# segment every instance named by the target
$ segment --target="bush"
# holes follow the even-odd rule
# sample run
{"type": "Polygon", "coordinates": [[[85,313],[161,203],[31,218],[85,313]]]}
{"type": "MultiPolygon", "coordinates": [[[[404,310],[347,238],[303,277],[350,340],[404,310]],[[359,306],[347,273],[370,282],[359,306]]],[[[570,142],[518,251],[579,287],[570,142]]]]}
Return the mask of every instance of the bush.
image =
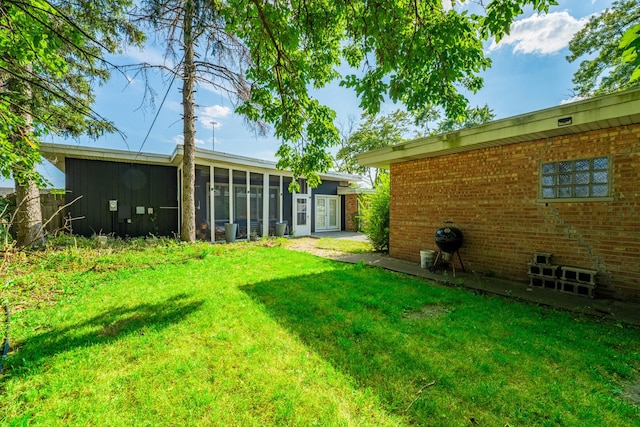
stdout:
{"type": "Polygon", "coordinates": [[[389,247],[389,221],[390,182],[388,174],[380,174],[375,193],[366,195],[361,203],[361,208],[364,233],[368,235],[368,237],[376,251],[388,251],[389,247]]]}

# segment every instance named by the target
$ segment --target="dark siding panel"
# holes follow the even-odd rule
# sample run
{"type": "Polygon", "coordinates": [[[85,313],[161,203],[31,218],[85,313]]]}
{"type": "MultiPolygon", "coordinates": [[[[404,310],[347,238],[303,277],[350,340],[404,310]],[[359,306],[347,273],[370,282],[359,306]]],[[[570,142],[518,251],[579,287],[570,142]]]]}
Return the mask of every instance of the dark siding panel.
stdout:
{"type": "Polygon", "coordinates": [[[144,236],[150,233],[170,236],[177,231],[178,222],[176,168],[167,166],[144,165],[76,159],[66,158],[66,169],[67,203],[79,196],[83,197],[68,208],[68,212],[75,218],[84,218],[73,221],[73,230],[75,234],[90,236],[95,233],[113,233],[118,236],[144,236]],[[109,212],[108,202],[113,199],[118,200],[118,212],[109,212]],[[136,206],[144,206],[144,214],[136,214],[136,206]],[[153,214],[148,214],[149,207],[153,208],[153,214]]]}
{"type": "Polygon", "coordinates": [[[339,185],[339,181],[333,181],[323,180],[319,186],[312,190],[313,195],[317,194],[326,195],[337,195],[337,189],[339,185]]]}

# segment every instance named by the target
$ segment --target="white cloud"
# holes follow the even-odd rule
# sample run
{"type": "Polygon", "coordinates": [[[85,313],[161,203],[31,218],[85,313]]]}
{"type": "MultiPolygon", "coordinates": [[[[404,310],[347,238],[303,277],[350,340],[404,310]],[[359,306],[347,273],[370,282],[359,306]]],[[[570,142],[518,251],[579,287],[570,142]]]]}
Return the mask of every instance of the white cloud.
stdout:
{"type": "MultiPolygon", "coordinates": [[[[179,135],[175,135],[172,139],[173,143],[177,145],[183,145],[184,143],[184,135],[182,134],[177,134],[179,135]]],[[[196,145],[203,145],[208,142],[207,141],[200,139],[196,138],[195,141],[196,145]]]]}
{"type": "Polygon", "coordinates": [[[560,105],[568,104],[588,99],[588,96],[583,96],[578,95],[565,99],[564,99],[560,101],[560,105]]]}
{"type": "Polygon", "coordinates": [[[206,129],[212,129],[214,125],[213,126],[214,121],[216,129],[222,126],[220,119],[224,118],[230,115],[233,111],[228,107],[217,105],[212,105],[200,109],[198,113],[198,120],[202,126],[206,129]]]}
{"type": "Polygon", "coordinates": [[[198,87],[211,93],[218,95],[224,95],[225,93],[220,87],[210,83],[206,82],[198,82],[198,87]]]}
{"type": "Polygon", "coordinates": [[[506,36],[498,43],[493,42],[489,48],[489,52],[503,47],[512,46],[513,53],[536,54],[548,55],[556,53],[566,47],[574,34],[582,28],[589,20],[591,16],[587,16],[579,19],[574,18],[566,11],[562,11],[541,15],[537,14],[517,21],[512,24],[510,35],[506,36]]]}
{"type": "Polygon", "coordinates": [[[183,113],[183,108],[181,102],[177,101],[170,100],[166,100],[164,104],[163,109],[167,111],[177,112],[181,114],[183,113]]]}
{"type": "Polygon", "coordinates": [[[275,151],[271,150],[261,150],[251,153],[251,157],[264,160],[276,162],[278,161],[275,151]]]}
{"type": "Polygon", "coordinates": [[[164,53],[157,50],[149,47],[145,47],[144,49],[140,49],[136,48],[127,49],[124,53],[127,57],[131,59],[137,63],[145,63],[153,65],[165,65],[172,68],[173,62],[165,59],[164,53]]]}

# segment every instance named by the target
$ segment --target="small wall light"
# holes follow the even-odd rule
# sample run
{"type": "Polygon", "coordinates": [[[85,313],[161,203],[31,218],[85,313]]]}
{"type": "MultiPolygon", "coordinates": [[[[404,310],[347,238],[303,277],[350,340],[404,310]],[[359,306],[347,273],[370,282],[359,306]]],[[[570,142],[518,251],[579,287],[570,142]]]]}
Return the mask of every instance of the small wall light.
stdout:
{"type": "Polygon", "coordinates": [[[558,123],[557,121],[559,127],[562,126],[572,125],[572,117],[566,117],[564,118],[558,119],[558,123]]]}

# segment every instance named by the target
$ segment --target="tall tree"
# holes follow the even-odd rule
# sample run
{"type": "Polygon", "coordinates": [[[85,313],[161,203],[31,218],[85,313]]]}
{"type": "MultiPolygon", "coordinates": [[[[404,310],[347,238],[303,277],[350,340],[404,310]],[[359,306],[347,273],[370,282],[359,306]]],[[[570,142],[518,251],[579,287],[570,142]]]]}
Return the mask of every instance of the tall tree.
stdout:
{"type": "MultiPolygon", "coordinates": [[[[197,84],[209,84],[228,94],[229,98],[237,105],[250,100],[251,84],[246,80],[245,73],[248,67],[250,53],[248,48],[233,32],[225,29],[236,20],[236,14],[242,15],[243,9],[234,10],[225,2],[213,0],[143,0],[141,9],[137,13],[138,19],[148,22],[165,44],[167,63],[161,67],[175,78],[182,80],[183,128],[183,149],[181,198],[182,203],[181,240],[188,241],[195,240],[195,126],[195,93],[197,84]]],[[[255,120],[258,124],[258,129],[262,130],[260,120],[255,120]]]]}
{"type": "Polygon", "coordinates": [[[0,79],[2,86],[0,93],[0,113],[2,120],[0,127],[0,157],[3,161],[0,172],[5,177],[12,175],[16,183],[18,211],[18,244],[25,246],[40,243],[43,238],[38,186],[44,182],[35,171],[34,166],[40,159],[38,138],[45,133],[55,133],[75,136],[83,133],[94,137],[106,131],[114,131],[113,125],[92,111],[91,106],[94,98],[93,87],[109,78],[110,65],[101,58],[105,52],[116,52],[123,41],[140,42],[144,35],[128,21],[125,12],[132,5],[130,0],[77,0],[73,2],[46,0],[6,0],[0,8],[0,79]]]}
{"type": "Polygon", "coordinates": [[[573,78],[575,96],[583,98],[628,89],[640,85],[640,80],[631,81],[631,77],[635,67],[632,55],[635,49],[628,51],[626,57],[630,61],[625,61],[625,51],[632,47],[634,38],[638,44],[637,34],[640,29],[640,2],[636,0],[617,0],[612,3],[611,7],[600,14],[593,16],[585,26],[575,34],[569,44],[571,55],[567,56],[568,62],[574,62],[581,58],[588,58],[582,60],[573,78]],[[624,34],[628,33],[630,46],[620,45],[624,34]]]}
{"type": "MultiPolygon", "coordinates": [[[[167,53],[175,59],[166,69],[183,81],[184,121],[192,121],[193,96],[184,94],[198,84],[206,82],[228,92],[237,106],[236,111],[263,130],[267,124],[273,126],[275,136],[283,142],[277,153],[280,167],[290,169],[295,177],[305,176],[312,187],[320,182],[318,174],[332,166],[327,148],[338,143],[339,136],[334,124],[335,113],[311,97],[308,89],[321,87],[341,77],[336,70],[342,61],[363,72],[343,77],[341,85],[354,89],[360,98],[363,109],[375,115],[384,99],[402,103],[411,112],[430,106],[441,106],[449,117],[461,117],[468,103],[459,89],[475,91],[483,84],[477,73],[489,66],[490,61],[484,57],[482,39],[492,35],[498,38],[507,33],[511,22],[522,10],[522,5],[531,5],[537,11],[547,11],[555,0],[499,0],[488,3],[484,17],[444,5],[441,0],[421,1],[313,0],[143,0],[140,17],[149,20],[167,42],[167,53]],[[191,51],[197,59],[191,62],[191,51]]],[[[182,203],[183,209],[182,240],[194,241],[194,185],[192,173],[195,138],[192,125],[185,124],[182,203]]],[[[293,179],[293,190],[298,182],[293,179]]]]}
{"type": "Polygon", "coordinates": [[[338,171],[365,176],[372,186],[377,186],[380,172],[385,172],[378,169],[361,166],[356,159],[357,154],[402,142],[409,131],[412,121],[407,112],[398,110],[386,115],[379,115],[363,114],[362,121],[350,135],[346,135],[341,142],[340,148],[336,154],[336,164],[338,171]]]}
{"type": "Polygon", "coordinates": [[[337,170],[348,173],[363,175],[373,187],[377,187],[380,173],[384,173],[388,171],[361,166],[358,162],[356,156],[361,153],[396,144],[403,142],[413,130],[414,137],[418,137],[454,131],[486,123],[496,117],[486,104],[482,107],[467,108],[463,117],[454,119],[444,116],[435,108],[430,108],[422,111],[414,117],[403,111],[398,110],[386,115],[377,115],[363,114],[361,122],[356,127],[352,122],[340,141],[340,148],[336,154],[334,162],[337,170]],[[430,130],[429,126],[435,121],[435,128],[430,130]]]}
{"type": "Polygon", "coordinates": [[[483,107],[475,107],[467,109],[462,119],[454,119],[445,117],[438,123],[436,127],[431,133],[436,134],[445,133],[468,128],[486,123],[492,120],[496,116],[486,103],[483,107]]]}
{"type": "Polygon", "coordinates": [[[623,52],[623,61],[628,64],[630,64],[635,67],[629,80],[631,84],[640,84],[640,23],[637,23],[628,29],[623,36],[619,45],[623,52]]]}

